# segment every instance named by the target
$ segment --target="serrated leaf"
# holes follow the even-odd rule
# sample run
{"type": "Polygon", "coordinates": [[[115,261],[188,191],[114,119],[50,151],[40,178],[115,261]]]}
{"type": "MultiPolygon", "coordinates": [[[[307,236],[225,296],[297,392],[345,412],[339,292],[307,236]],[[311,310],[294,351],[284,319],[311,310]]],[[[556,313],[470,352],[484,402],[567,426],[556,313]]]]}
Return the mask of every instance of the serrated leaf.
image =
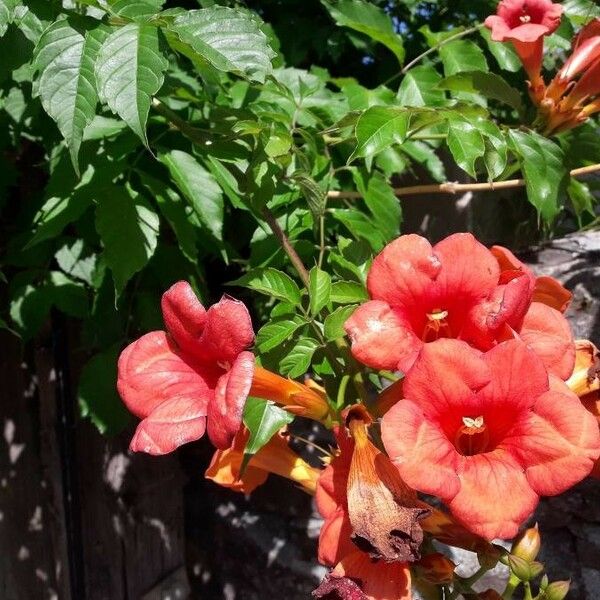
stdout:
{"type": "Polygon", "coordinates": [[[358,189],[371,213],[379,231],[386,241],[390,241],[399,235],[402,218],[401,204],[395,195],[393,189],[382,174],[378,172],[374,172],[370,174],[363,170],[358,170],[353,173],[354,180],[358,189]]]}
{"type": "Polygon", "coordinates": [[[163,182],[151,176],[145,172],[141,174],[141,181],[151,194],[155,200],[161,212],[172,228],[176,236],[178,244],[184,256],[192,262],[196,262],[198,257],[197,240],[196,230],[186,214],[184,202],[180,196],[172,189],[163,182]]]}
{"type": "Polygon", "coordinates": [[[481,134],[472,124],[465,121],[454,120],[450,122],[448,132],[447,143],[454,159],[460,167],[473,177],[477,176],[475,166],[477,159],[483,157],[485,150],[485,146],[483,138],[481,134]]]}
{"type": "Polygon", "coordinates": [[[318,314],[328,303],[331,290],[331,279],[328,273],[322,270],[317,267],[313,267],[309,274],[309,287],[310,309],[311,313],[314,315],[318,314]]]}
{"type": "Polygon", "coordinates": [[[333,303],[340,304],[350,304],[364,302],[369,300],[368,294],[364,286],[358,283],[349,281],[339,281],[332,284],[330,298],[333,303]]]}
{"type": "Polygon", "coordinates": [[[409,113],[405,110],[388,107],[375,106],[366,110],[357,121],[355,133],[357,141],[357,146],[349,160],[359,157],[368,157],[373,155],[393,144],[400,144],[405,141],[408,129],[409,119],[409,113]]]}
{"type": "Polygon", "coordinates": [[[159,33],[157,28],[143,23],[131,23],[118,29],[107,38],[100,49],[96,62],[95,73],[100,99],[108,105],[112,111],[119,115],[140,138],[147,147],[146,125],[152,98],[161,88],[168,62],[159,50],[159,33]]]}
{"type": "Polygon", "coordinates": [[[322,216],[325,210],[326,204],[326,193],[311,176],[304,172],[300,171],[296,171],[291,177],[292,180],[296,182],[301,189],[311,212],[316,219],[322,216]]]}
{"type": "Polygon", "coordinates": [[[189,11],[175,18],[169,30],[177,35],[181,41],[187,44],[203,59],[219,71],[230,72],[245,76],[253,80],[263,82],[268,74],[272,72],[271,59],[276,55],[269,46],[267,38],[260,28],[260,22],[251,12],[220,6],[215,6],[210,8],[189,11]]]}
{"type": "Polygon", "coordinates": [[[443,106],[446,102],[446,96],[444,92],[437,87],[442,78],[435,68],[429,65],[425,65],[416,67],[408,71],[402,80],[397,95],[397,101],[402,106],[416,107],[433,106],[443,106]]]}
{"type": "Polygon", "coordinates": [[[440,182],[446,179],[445,169],[444,165],[431,146],[423,142],[407,140],[401,147],[400,150],[412,159],[425,167],[434,180],[440,182]]]}
{"type": "Polygon", "coordinates": [[[261,353],[268,352],[285,342],[290,340],[292,335],[306,322],[298,316],[293,318],[285,318],[277,320],[271,320],[260,329],[256,338],[256,346],[261,353]]]}
{"type": "Polygon", "coordinates": [[[380,8],[362,0],[340,0],[334,4],[326,0],[321,1],[338,25],[346,27],[363,34],[375,41],[381,43],[393,52],[400,64],[404,62],[405,51],[402,39],[396,32],[391,17],[380,8]]]}
{"type": "Polygon", "coordinates": [[[465,71],[488,71],[488,66],[484,55],[480,48],[474,43],[468,40],[456,40],[446,44],[440,48],[439,52],[444,66],[444,70],[446,77],[465,71]]]}
{"type": "Polygon", "coordinates": [[[307,372],[310,366],[314,352],[319,347],[319,343],[314,338],[306,337],[299,340],[288,353],[280,362],[280,369],[282,374],[294,378],[299,377],[307,372]]]}
{"type": "Polygon", "coordinates": [[[502,69],[512,72],[517,72],[522,68],[522,64],[511,42],[496,42],[491,39],[491,32],[485,27],[478,30],[486,42],[489,50],[496,60],[498,64],[502,69]]]}
{"type": "Polygon", "coordinates": [[[438,84],[438,88],[449,90],[455,92],[465,92],[475,94],[479,94],[487,98],[500,101],[510,106],[519,112],[523,109],[521,97],[520,93],[506,82],[503,78],[493,73],[489,73],[481,71],[466,71],[447,77],[438,84]]]}
{"type": "Polygon", "coordinates": [[[115,2],[111,3],[111,12],[123,18],[134,20],[143,20],[154,15],[159,12],[161,8],[164,4],[166,0],[118,0],[115,2]]]}
{"type": "Polygon", "coordinates": [[[55,253],[55,258],[60,268],[68,275],[92,285],[93,274],[95,269],[97,256],[91,253],[87,253],[84,248],[84,243],[82,239],[77,239],[71,242],[67,242],[55,253]]]}
{"type": "Polygon", "coordinates": [[[45,286],[28,284],[15,290],[11,297],[9,312],[16,331],[24,340],[30,339],[37,333],[48,316],[52,303],[52,296],[51,291],[45,286]]]}
{"type": "Polygon", "coordinates": [[[115,285],[115,294],[118,299],[129,280],[134,274],[143,268],[154,253],[157,245],[160,219],[146,201],[139,196],[134,197],[123,188],[115,186],[110,192],[101,198],[96,209],[96,227],[104,247],[104,256],[107,263],[112,272],[115,285]]]}
{"type": "Polygon", "coordinates": [[[363,240],[367,242],[373,250],[377,252],[381,250],[385,244],[385,240],[373,221],[364,214],[358,211],[349,209],[333,209],[331,213],[335,219],[341,222],[357,240],[363,240]]]}
{"type": "Polygon", "coordinates": [[[100,48],[108,33],[101,27],[82,34],[72,26],[68,20],[64,19],[54,23],[42,34],[35,49],[33,61],[35,70],[39,72],[38,91],[43,107],[56,123],[69,148],[75,170],[79,173],[78,156],[84,130],[93,120],[98,99],[94,74],[94,64],[100,48]]]}
{"type": "Polygon", "coordinates": [[[15,9],[17,6],[21,6],[22,4],[21,0],[0,0],[0,36],[3,36],[6,32],[8,26],[12,21],[15,9]]]}
{"type": "Polygon", "coordinates": [[[595,216],[594,210],[595,198],[588,185],[573,178],[571,178],[567,189],[567,192],[581,226],[581,217],[583,213],[588,213],[591,217],[595,216]]]}
{"type": "Polygon", "coordinates": [[[244,406],[243,421],[250,433],[244,452],[244,456],[240,470],[239,478],[241,478],[252,456],[265,446],[278,431],[290,423],[294,420],[294,415],[279,407],[272,402],[252,397],[248,397],[244,406]]]}
{"type": "Polygon", "coordinates": [[[559,199],[568,179],[568,172],[565,166],[566,161],[562,149],[554,142],[532,131],[528,132],[511,130],[509,135],[512,142],[512,149],[518,155],[525,180],[528,200],[535,206],[539,213],[546,222],[551,222],[561,210],[559,199]]]}
{"type": "Polygon", "coordinates": [[[345,335],[344,326],[347,319],[351,316],[358,306],[359,305],[352,305],[340,307],[326,317],[324,324],[324,331],[325,339],[329,341],[333,341],[344,336],[345,335]]]}
{"type": "Polygon", "coordinates": [[[78,399],[81,415],[90,419],[102,434],[113,435],[120,432],[130,420],[129,414],[119,396],[116,389],[117,375],[117,362],[120,348],[118,344],[108,349],[95,355],[86,363],[81,372],[78,388],[78,399]]]}
{"type": "Polygon", "coordinates": [[[247,274],[235,281],[229,285],[238,285],[249,288],[264,294],[293,304],[296,306],[301,306],[301,293],[297,284],[285,273],[271,267],[267,268],[254,269],[247,274]]]}
{"type": "Polygon", "coordinates": [[[200,220],[217,239],[221,240],[222,236],[224,205],[222,191],[212,174],[207,170],[191,155],[185,152],[177,150],[173,150],[158,157],[166,165],[175,183],[189,203],[200,220]]]}

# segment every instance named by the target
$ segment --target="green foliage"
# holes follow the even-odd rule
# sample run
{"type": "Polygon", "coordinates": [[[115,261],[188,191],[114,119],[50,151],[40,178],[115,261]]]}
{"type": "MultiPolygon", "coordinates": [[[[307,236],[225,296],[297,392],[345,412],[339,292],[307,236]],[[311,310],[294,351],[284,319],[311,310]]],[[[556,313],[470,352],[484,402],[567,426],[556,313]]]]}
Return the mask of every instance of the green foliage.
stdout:
{"type": "MultiPolygon", "coordinates": [[[[492,11],[494,4],[441,1],[423,6],[422,2],[371,0],[263,0],[243,3],[146,0],[44,2],[37,0],[0,0],[0,106],[2,165],[0,204],[4,224],[1,266],[9,281],[0,321],[27,341],[39,332],[55,309],[81,322],[81,345],[91,354],[80,385],[81,410],[104,431],[115,432],[124,417],[114,393],[114,359],[125,344],[146,331],[161,328],[160,294],[177,280],[188,279],[206,304],[218,299],[225,284],[250,305],[258,333],[255,352],[263,364],[293,378],[310,372],[329,392],[346,366],[337,348],[344,338],[344,323],[356,306],[368,299],[365,279],[374,254],[402,232],[403,206],[395,187],[446,182],[459,169],[480,183],[524,176],[527,196],[547,228],[590,224],[595,217],[595,186],[568,178],[569,169],[600,161],[600,140],[594,122],[550,140],[536,121],[519,60],[511,46],[492,41],[486,29],[473,27],[492,11]],[[307,286],[282,247],[282,233],[309,273],[307,286]]],[[[566,1],[563,33],[549,46],[544,65],[550,73],[563,59],[567,38],[595,9],[588,0],[566,1]]],[[[266,403],[256,406],[251,447],[268,439],[283,416],[266,403]]]]}

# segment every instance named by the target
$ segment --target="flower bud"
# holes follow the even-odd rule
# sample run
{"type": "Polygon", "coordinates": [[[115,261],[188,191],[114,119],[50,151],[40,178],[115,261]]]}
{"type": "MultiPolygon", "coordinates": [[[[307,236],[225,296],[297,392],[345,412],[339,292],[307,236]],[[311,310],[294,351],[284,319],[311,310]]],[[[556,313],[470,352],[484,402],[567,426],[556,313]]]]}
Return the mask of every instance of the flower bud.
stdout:
{"type": "Polygon", "coordinates": [[[530,561],[527,560],[518,556],[510,555],[508,557],[508,564],[511,571],[520,581],[528,581],[533,578],[532,570],[530,565],[530,561]]]}
{"type": "Polygon", "coordinates": [[[549,584],[544,591],[544,596],[542,597],[548,600],[563,600],[567,596],[569,589],[570,585],[570,581],[556,581],[549,584]]]}
{"type": "Polygon", "coordinates": [[[535,526],[527,529],[520,534],[512,545],[511,554],[526,560],[527,561],[534,561],[539,552],[541,544],[541,540],[537,524],[535,526]]]}
{"type": "Polygon", "coordinates": [[[425,581],[437,585],[448,584],[452,582],[454,578],[454,570],[457,566],[451,560],[441,553],[433,553],[421,558],[415,565],[416,571],[419,577],[425,581]]]}

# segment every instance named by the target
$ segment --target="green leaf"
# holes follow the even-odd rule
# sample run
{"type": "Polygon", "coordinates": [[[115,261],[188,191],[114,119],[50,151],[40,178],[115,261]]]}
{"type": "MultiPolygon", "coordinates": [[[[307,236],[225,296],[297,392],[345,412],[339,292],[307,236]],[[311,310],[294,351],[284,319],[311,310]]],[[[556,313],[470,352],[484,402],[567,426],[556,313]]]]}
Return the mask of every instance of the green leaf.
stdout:
{"type": "Polygon", "coordinates": [[[325,210],[327,197],[325,192],[309,174],[301,171],[296,171],[290,178],[295,181],[302,191],[310,210],[316,220],[323,215],[325,210]]]}
{"type": "Polygon", "coordinates": [[[368,109],[362,114],[357,123],[355,133],[357,141],[357,146],[349,160],[359,157],[366,157],[374,155],[392,144],[401,144],[406,138],[409,121],[409,113],[405,110],[388,107],[376,106],[368,109]]]}
{"type": "Polygon", "coordinates": [[[478,158],[483,157],[485,150],[485,146],[483,138],[481,134],[472,124],[465,121],[453,120],[449,125],[447,143],[454,159],[460,167],[473,177],[476,177],[476,170],[475,165],[478,158]]]}
{"type": "Polygon", "coordinates": [[[474,43],[468,40],[456,40],[446,44],[440,48],[439,52],[443,64],[446,77],[465,71],[488,71],[488,66],[484,55],[480,48],[474,43]]]}
{"type": "Polygon", "coordinates": [[[159,224],[159,217],[140,195],[133,196],[124,189],[116,186],[99,201],[96,211],[96,226],[104,247],[104,256],[113,275],[116,297],[119,297],[130,278],[145,266],[157,247],[159,224]]]}
{"type": "Polygon", "coordinates": [[[362,0],[340,0],[334,4],[326,0],[322,0],[322,3],[331,15],[338,25],[346,27],[366,35],[373,40],[382,44],[392,51],[401,65],[404,61],[405,53],[404,45],[401,37],[395,32],[392,20],[381,8],[362,0]]]}
{"type": "Polygon", "coordinates": [[[371,219],[364,214],[354,209],[332,209],[332,214],[334,218],[340,222],[359,240],[364,240],[369,243],[372,249],[377,252],[381,250],[386,243],[381,233],[371,219]]]}
{"type": "Polygon", "coordinates": [[[307,372],[311,364],[312,358],[314,353],[320,344],[313,338],[306,337],[299,340],[288,353],[280,362],[280,369],[282,374],[294,378],[299,377],[307,372]]]}
{"type": "Polygon", "coordinates": [[[161,88],[168,63],[159,50],[159,34],[157,28],[143,23],[131,23],[118,29],[107,38],[100,49],[96,62],[95,73],[100,99],[107,104],[113,112],[119,115],[140,138],[147,147],[146,125],[152,98],[161,88]]]}
{"type": "Polygon", "coordinates": [[[525,180],[528,199],[536,208],[544,220],[549,223],[557,216],[561,209],[559,199],[568,179],[568,172],[565,166],[565,157],[561,148],[554,142],[536,133],[511,130],[510,135],[513,151],[518,155],[525,180]]]}
{"type": "Polygon", "coordinates": [[[324,334],[327,341],[332,341],[345,336],[344,325],[347,320],[353,313],[356,309],[358,305],[351,305],[340,307],[326,317],[324,324],[324,334]]]}
{"type": "Polygon", "coordinates": [[[331,301],[336,304],[350,304],[364,302],[369,300],[369,296],[364,286],[359,283],[348,281],[339,281],[332,284],[330,297],[331,301]]]}
{"type": "Polygon", "coordinates": [[[261,268],[254,269],[247,274],[237,280],[230,283],[230,285],[237,285],[250,288],[263,294],[277,298],[291,303],[297,306],[301,306],[301,293],[298,286],[288,275],[283,272],[273,268],[261,268]]]}
{"type": "Polygon", "coordinates": [[[56,252],[55,257],[59,266],[65,273],[90,285],[92,285],[93,274],[96,267],[96,255],[87,253],[84,248],[84,243],[82,239],[77,239],[71,242],[67,242],[56,252]]]}
{"type": "Polygon", "coordinates": [[[285,342],[290,340],[292,336],[300,327],[306,323],[301,317],[295,317],[291,319],[287,318],[276,320],[271,320],[260,329],[256,338],[256,346],[261,353],[268,352],[285,342]]]}
{"type": "Polygon", "coordinates": [[[329,303],[331,288],[331,279],[328,273],[322,270],[317,267],[313,267],[309,274],[309,286],[310,308],[312,315],[316,315],[329,303]]]}
{"type": "Polygon", "coordinates": [[[84,286],[80,283],[74,281],[63,273],[57,271],[53,271],[49,273],[46,284],[50,290],[51,298],[54,305],[61,311],[70,316],[81,319],[87,317],[89,308],[87,294],[84,286]]]}
{"type": "Polygon", "coordinates": [[[102,434],[113,435],[120,432],[130,420],[129,414],[119,396],[116,389],[117,375],[117,364],[119,353],[119,344],[97,354],[86,363],[81,372],[78,388],[78,399],[81,415],[90,419],[102,434]]]}
{"type": "Polygon", "coordinates": [[[418,163],[424,166],[430,174],[436,181],[440,182],[446,179],[445,169],[444,165],[431,146],[423,142],[407,140],[401,147],[401,151],[418,163]]]}
{"type": "Polygon", "coordinates": [[[179,246],[184,256],[194,263],[197,261],[198,255],[196,230],[190,221],[186,212],[184,203],[181,197],[172,189],[163,182],[151,176],[145,172],[141,174],[141,182],[148,190],[155,200],[161,212],[175,233],[179,246]]]}
{"type": "Polygon", "coordinates": [[[512,72],[519,72],[522,68],[522,64],[515,50],[510,42],[496,42],[491,39],[491,32],[485,27],[478,30],[486,42],[489,50],[496,60],[498,64],[502,69],[512,72]]]}
{"type": "Polygon", "coordinates": [[[260,28],[260,22],[254,14],[248,11],[219,6],[209,8],[189,11],[176,17],[169,30],[176,34],[182,42],[187,44],[205,61],[219,71],[232,72],[263,83],[272,70],[271,59],[276,55],[269,46],[267,38],[260,28]]]}
{"type": "Polygon", "coordinates": [[[158,13],[165,2],[165,0],[118,0],[112,3],[111,12],[121,17],[134,20],[144,20],[158,13]]]}
{"type": "Polygon", "coordinates": [[[523,109],[521,97],[520,93],[514,88],[509,85],[503,78],[493,73],[489,73],[481,71],[465,71],[446,78],[438,84],[438,88],[449,90],[455,92],[466,92],[474,94],[481,94],[482,96],[500,101],[510,106],[519,112],[523,109]]]}
{"type": "Polygon", "coordinates": [[[442,78],[435,68],[429,65],[415,67],[407,72],[402,81],[398,90],[397,99],[398,103],[402,106],[418,107],[433,106],[443,106],[446,102],[446,96],[444,92],[437,87],[442,78]]]}
{"type": "Polygon", "coordinates": [[[563,4],[563,10],[566,16],[576,25],[583,25],[596,17],[600,17],[600,6],[592,0],[566,0],[563,4]]]}
{"type": "Polygon", "coordinates": [[[11,319],[15,326],[16,332],[26,341],[34,337],[44,323],[48,316],[53,301],[51,290],[46,286],[28,284],[15,290],[11,297],[10,306],[9,310],[11,319]]]}
{"type": "Polygon", "coordinates": [[[252,397],[248,397],[244,406],[243,421],[250,433],[249,438],[244,451],[244,456],[239,475],[241,477],[253,455],[266,445],[277,432],[294,420],[294,415],[279,407],[272,402],[252,397]]]}
{"type": "Polygon", "coordinates": [[[78,156],[84,130],[93,120],[98,99],[94,74],[94,64],[103,40],[107,37],[107,33],[102,27],[81,34],[65,18],[52,24],[42,35],[36,47],[33,60],[35,70],[39,72],[38,89],[43,107],[56,123],[69,148],[75,170],[79,173],[78,156]]]}
{"type": "Polygon", "coordinates": [[[185,152],[177,150],[173,150],[158,157],[167,166],[175,183],[189,203],[200,220],[217,239],[221,240],[223,223],[224,203],[221,189],[212,174],[207,170],[191,155],[185,152]]]}
{"type": "Polygon", "coordinates": [[[8,25],[12,22],[14,14],[15,8],[22,5],[21,0],[0,0],[0,36],[3,36],[6,32],[8,25]]]}
{"type": "Polygon", "coordinates": [[[581,226],[581,216],[587,212],[591,217],[595,216],[594,207],[596,201],[588,185],[573,178],[571,178],[567,190],[567,192],[581,226]]]}
{"type": "Polygon", "coordinates": [[[377,226],[385,241],[390,241],[399,235],[402,218],[401,204],[395,195],[393,189],[382,174],[374,171],[370,177],[364,170],[360,170],[353,173],[355,183],[372,215],[377,226]]]}

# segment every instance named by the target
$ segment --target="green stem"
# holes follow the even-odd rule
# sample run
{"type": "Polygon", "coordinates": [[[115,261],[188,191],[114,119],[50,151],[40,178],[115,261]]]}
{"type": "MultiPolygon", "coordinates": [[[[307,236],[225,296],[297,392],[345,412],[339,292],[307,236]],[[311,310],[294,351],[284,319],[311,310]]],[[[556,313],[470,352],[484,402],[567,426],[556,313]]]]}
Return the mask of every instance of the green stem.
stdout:
{"type": "Polygon", "coordinates": [[[156,112],[162,116],[176,128],[193,142],[200,145],[204,145],[212,139],[203,132],[192,126],[183,119],[176,113],[158,99],[154,98],[152,101],[152,106],[156,112]]]}
{"type": "Polygon", "coordinates": [[[458,578],[459,585],[455,585],[453,590],[448,597],[448,600],[452,600],[457,598],[462,593],[466,591],[471,591],[471,586],[475,583],[489,571],[489,568],[486,566],[481,566],[475,573],[469,577],[465,578],[458,578]]]}
{"type": "Polygon", "coordinates": [[[344,405],[345,401],[345,396],[348,384],[350,380],[351,376],[349,373],[345,373],[342,378],[339,385],[336,402],[336,407],[339,409],[344,405]]]}
{"type": "Polygon", "coordinates": [[[382,85],[387,85],[399,76],[404,75],[414,66],[427,56],[433,53],[449,42],[459,39],[477,31],[484,26],[481,23],[451,36],[439,42],[427,50],[416,57],[404,66],[401,71],[397,73],[384,82],[382,85]]]}
{"type": "Polygon", "coordinates": [[[395,382],[401,379],[401,377],[393,373],[394,372],[383,370],[385,371],[379,371],[379,376],[392,382],[395,382]]]}
{"type": "Polygon", "coordinates": [[[513,574],[511,574],[508,581],[504,591],[502,594],[502,600],[511,600],[514,592],[520,583],[520,580],[513,574]]]}
{"type": "Polygon", "coordinates": [[[532,592],[530,583],[528,581],[523,583],[524,589],[524,599],[522,600],[533,600],[532,592]]]}

